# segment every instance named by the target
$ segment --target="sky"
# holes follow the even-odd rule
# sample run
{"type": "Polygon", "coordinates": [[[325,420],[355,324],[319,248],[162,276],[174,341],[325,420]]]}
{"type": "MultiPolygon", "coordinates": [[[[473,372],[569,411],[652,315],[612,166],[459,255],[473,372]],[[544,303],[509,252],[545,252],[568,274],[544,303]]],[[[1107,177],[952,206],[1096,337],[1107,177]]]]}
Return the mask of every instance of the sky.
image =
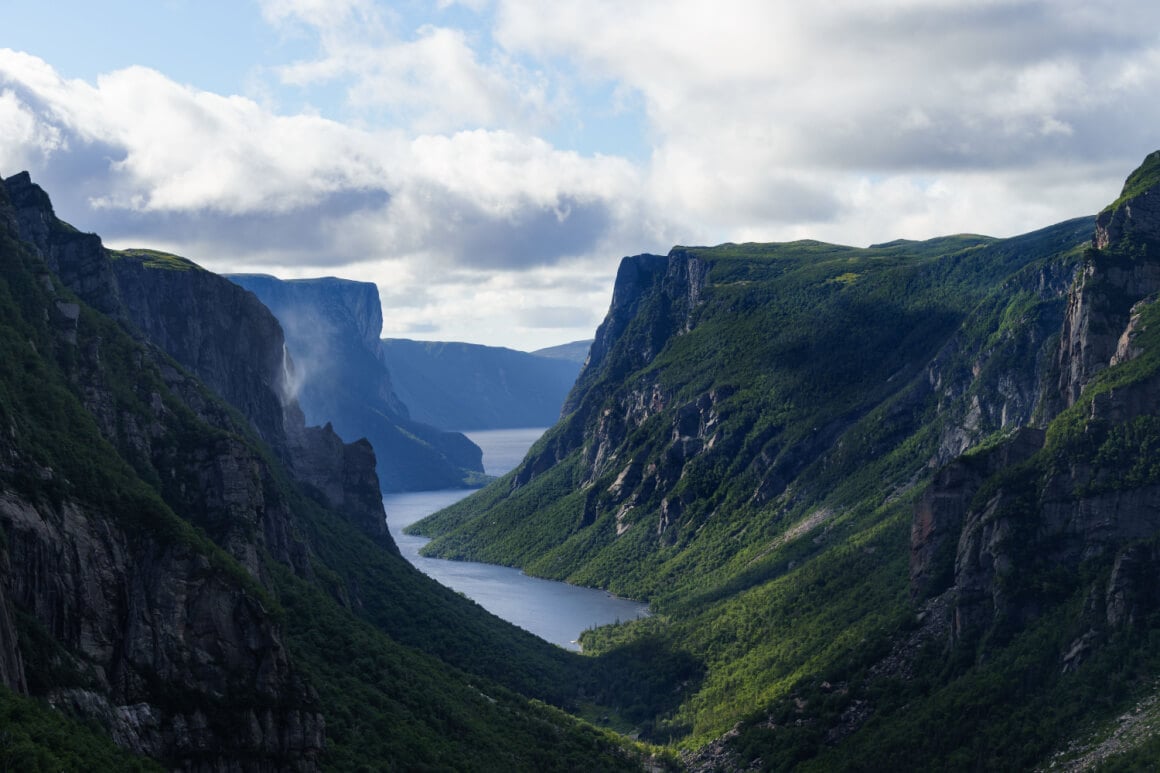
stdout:
{"type": "Polygon", "coordinates": [[[620,258],[685,245],[810,238],[855,246],[965,232],[1010,236],[1097,211],[1116,197],[1127,174],[1160,145],[1160,4],[1152,0],[663,0],[201,0],[0,2],[0,176],[26,170],[51,194],[58,216],[116,248],[143,246],[175,252],[218,272],[259,272],[289,278],[331,275],[377,283],[384,305],[384,337],[463,341],[528,350],[591,337],[608,306],[620,258]]]}

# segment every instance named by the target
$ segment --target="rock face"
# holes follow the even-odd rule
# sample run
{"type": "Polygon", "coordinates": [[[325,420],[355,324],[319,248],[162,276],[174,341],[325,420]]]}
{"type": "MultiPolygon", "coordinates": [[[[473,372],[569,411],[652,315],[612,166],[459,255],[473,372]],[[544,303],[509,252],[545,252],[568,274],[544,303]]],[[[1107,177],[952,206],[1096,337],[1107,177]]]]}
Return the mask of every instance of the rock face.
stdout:
{"type": "Polygon", "coordinates": [[[347,515],[372,537],[394,548],[386,528],[379,487],[372,484],[376,467],[375,453],[365,441],[346,445],[330,425],[310,428],[294,396],[295,365],[288,353],[280,325],[271,312],[250,293],[230,281],[179,258],[143,251],[114,252],[113,267],[127,317],[148,339],[243,413],[256,431],[301,480],[323,494],[325,504],[347,515]]]}
{"type": "Polygon", "coordinates": [[[22,174],[0,186],[0,248],[6,284],[20,304],[3,306],[3,340],[31,357],[20,368],[43,368],[32,381],[7,370],[0,441],[0,680],[10,688],[45,696],[60,709],[96,720],[122,745],[182,769],[213,771],[316,770],[324,744],[324,724],[315,694],[291,664],[264,590],[266,556],[308,576],[311,563],[275,469],[255,444],[258,435],[293,460],[315,445],[326,448],[331,478],[312,468],[322,498],[339,504],[388,545],[372,453],[365,443],[346,447],[331,431],[305,428],[295,405],[279,398],[281,340],[274,319],[245,292],[188,265],[185,270],[151,267],[133,257],[111,262],[96,236],[77,234],[55,218],[47,197],[22,174]],[[200,382],[174,364],[176,360],[228,393],[249,426],[200,382]],[[119,324],[60,296],[67,287],[90,307],[107,311],[119,324]],[[139,323],[136,342],[122,327],[139,323]],[[238,355],[249,359],[233,369],[227,364],[238,355]],[[269,334],[274,352],[260,343],[269,334]]]}
{"type": "Polygon", "coordinates": [[[323,747],[323,723],[310,690],[294,675],[276,628],[258,599],[212,569],[206,557],[184,547],[131,538],[109,515],[67,502],[52,513],[9,494],[0,498],[0,514],[7,536],[7,558],[14,569],[5,577],[12,603],[30,616],[67,652],[68,666],[82,671],[84,687],[56,687],[48,694],[51,701],[101,720],[112,714],[135,719],[113,725],[121,745],[160,759],[187,758],[205,769],[218,769],[223,761],[252,755],[257,761],[248,770],[281,770],[276,758],[300,760],[294,767],[310,770],[323,747]]]}
{"type": "Polygon", "coordinates": [[[650,362],[654,358],[670,337],[691,326],[693,312],[700,298],[709,268],[704,261],[683,250],[674,249],[669,256],[645,255],[624,258],[619,266],[609,311],[596,333],[575,388],[564,405],[563,414],[573,412],[590,385],[598,379],[610,380],[650,362]],[[656,303],[657,307],[649,312],[658,321],[644,334],[634,339],[622,355],[612,358],[613,349],[631,322],[641,311],[642,302],[656,303]]]}
{"type": "Polygon", "coordinates": [[[591,481],[608,468],[610,450],[618,446],[628,432],[668,405],[667,391],[659,385],[648,383],[637,384],[623,396],[619,410],[610,410],[602,405],[609,386],[618,384],[625,375],[651,362],[669,338],[688,328],[707,274],[707,266],[700,259],[675,249],[669,256],[645,255],[624,258],[618,269],[609,312],[597,331],[586,362],[564,404],[562,414],[576,414],[568,422],[578,430],[595,424],[595,435],[586,438],[582,431],[573,431],[550,439],[537,456],[530,456],[519,469],[515,484],[521,487],[584,444],[588,467],[585,478],[591,481]],[[654,304],[657,308],[649,310],[654,322],[643,335],[636,336],[624,347],[617,346],[633,319],[640,313],[642,303],[654,304]]]}
{"type": "Polygon", "coordinates": [[[332,278],[284,281],[265,275],[233,275],[230,280],[250,291],[275,314],[285,331],[287,347],[295,365],[291,387],[309,423],[330,424],[343,438],[367,438],[376,450],[378,476],[384,491],[395,491],[461,487],[473,475],[482,474],[482,452],[462,434],[439,430],[410,418],[409,413],[394,391],[391,375],[383,361],[378,337],[381,333],[382,311],[375,285],[332,278]]]}
{"type": "Polygon", "coordinates": [[[569,360],[548,358],[504,348],[459,343],[414,341],[402,339],[383,339],[382,344],[383,358],[391,370],[395,389],[415,420],[450,430],[478,430],[551,426],[559,418],[561,407],[580,370],[580,364],[569,360]]]}
{"type": "MultiPolygon", "coordinates": [[[[1033,271],[1018,276],[1005,284],[1001,297],[1023,299],[1015,303],[1023,308],[1017,322],[993,337],[980,349],[963,334],[956,335],[927,367],[926,384],[938,400],[938,414],[946,419],[940,438],[938,451],[931,461],[932,467],[947,464],[996,431],[1012,432],[1027,426],[1042,426],[1053,415],[1054,388],[1048,386],[1058,374],[1052,342],[1066,319],[1068,292],[1080,268],[1073,259],[1057,258],[1033,271]]],[[[1084,219],[1059,230],[1061,251],[1081,237],[1091,221],[1084,219]]],[[[983,317],[999,309],[983,309],[976,316],[983,317]]]]}
{"type": "Polygon", "coordinates": [[[116,317],[121,313],[120,295],[112,269],[99,238],[95,235],[81,233],[57,220],[47,194],[32,182],[28,172],[22,172],[4,180],[4,186],[16,218],[20,238],[36,247],[50,270],[81,299],[98,311],[116,317]]]}
{"type": "Polygon", "coordinates": [[[974,498],[985,481],[999,471],[1026,461],[1043,446],[1044,434],[1042,430],[1022,427],[1011,441],[983,452],[959,458],[939,470],[934,479],[917,504],[911,532],[911,593],[918,600],[947,591],[955,579],[956,549],[974,498]]]}
{"type": "Polygon", "coordinates": [[[282,452],[287,446],[283,407],[290,401],[290,375],[292,367],[282,345],[283,335],[276,319],[243,289],[191,263],[171,259],[167,263],[145,250],[114,253],[112,264],[119,293],[129,318],[146,337],[242,412],[265,441],[282,452]]]}
{"type": "Polygon", "coordinates": [[[1069,588],[1071,583],[1044,579],[1075,570],[1082,562],[1105,568],[1092,585],[1084,614],[1090,628],[1063,656],[1064,669],[1073,668],[1100,641],[1103,629],[1121,627],[1156,609],[1155,595],[1142,577],[1158,570],[1156,543],[1160,536],[1160,482],[1148,467],[1160,421],[1160,374],[1150,358],[1156,356],[1148,322],[1160,284],[1160,189],[1156,175],[1160,154],[1152,154],[1128,180],[1122,197],[1098,217],[1092,246],[1070,289],[1052,373],[1043,383],[1043,407],[1037,421],[1050,428],[1045,447],[1040,433],[1026,429],[993,450],[955,461],[941,470],[917,507],[912,533],[911,575],[913,595],[921,597],[947,592],[952,600],[952,634],[956,642],[975,642],[984,631],[1014,631],[1059,599],[1043,588],[1069,588]]]}

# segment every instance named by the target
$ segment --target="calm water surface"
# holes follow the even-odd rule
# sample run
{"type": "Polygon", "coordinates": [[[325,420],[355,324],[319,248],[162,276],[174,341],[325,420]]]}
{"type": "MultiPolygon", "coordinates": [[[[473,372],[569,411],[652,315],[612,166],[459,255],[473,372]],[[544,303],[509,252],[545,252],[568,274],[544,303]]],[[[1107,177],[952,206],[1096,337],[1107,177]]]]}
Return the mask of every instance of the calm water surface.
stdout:
{"type": "MultiPolygon", "coordinates": [[[[463,593],[496,615],[549,641],[568,648],[577,649],[576,638],[587,628],[636,618],[647,614],[647,605],[615,597],[605,592],[527,576],[517,569],[482,563],[451,561],[420,556],[419,551],[429,539],[404,534],[403,529],[408,525],[467,496],[472,491],[448,490],[393,494],[384,498],[389,528],[404,557],[422,571],[446,586],[463,593]]],[[[483,449],[484,470],[491,475],[502,475],[518,464],[529,447],[543,433],[544,429],[516,429],[464,433],[483,449]]]]}

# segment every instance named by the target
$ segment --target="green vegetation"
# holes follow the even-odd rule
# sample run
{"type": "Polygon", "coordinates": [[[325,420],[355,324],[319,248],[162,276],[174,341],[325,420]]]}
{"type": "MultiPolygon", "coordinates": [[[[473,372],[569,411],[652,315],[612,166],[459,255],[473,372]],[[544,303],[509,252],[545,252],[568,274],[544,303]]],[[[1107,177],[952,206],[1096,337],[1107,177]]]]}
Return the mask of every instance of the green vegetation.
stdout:
{"type": "MultiPolygon", "coordinates": [[[[580,721],[537,700],[530,700],[484,677],[451,669],[438,659],[395,642],[370,623],[352,618],[318,590],[278,567],[281,598],[299,624],[288,627],[288,645],[296,663],[305,668],[318,688],[327,724],[328,747],[325,766],[334,770],[386,769],[567,771],[584,769],[633,770],[653,751],[580,721]]],[[[491,653],[514,661],[513,653],[491,653]]]]}
{"type": "MultiPolygon", "coordinates": [[[[633,314],[610,321],[569,401],[571,413],[539,440],[521,467],[412,529],[434,537],[428,553],[496,562],[649,600],[653,616],[583,633],[584,656],[551,647],[429,580],[296,482],[237,414],[191,381],[175,388],[176,365],[144,351],[113,321],[84,308],[74,331],[55,302],[72,299],[31,255],[0,232],[0,431],[0,481],[48,513],[66,504],[92,507],[135,541],[200,556],[208,571],[277,619],[295,676],[313,688],[291,708],[322,712],[327,721],[327,769],[607,770],[678,767],[677,752],[720,755],[708,765],[769,770],[1022,770],[1067,758],[1070,740],[1103,732],[1135,702],[1154,698],[1160,672],[1160,535],[1087,515],[1115,501],[1154,502],[1160,483],[1160,301],[1136,298],[1108,272],[1128,275],[1156,246],[1127,238],[1113,250],[1092,250],[1090,217],[1002,241],[970,234],[859,249],[812,242],[676,247],[668,258],[638,258],[639,297],[618,299],[633,314]],[[255,524],[210,511],[182,476],[204,456],[231,450],[261,471],[264,506],[285,511],[295,559],[260,551],[254,577],[224,548],[261,541],[255,524]],[[1132,358],[1097,373],[1071,408],[1059,396],[1059,340],[1067,287],[1080,266],[1095,268],[1088,289],[1113,334],[1135,314],[1132,358]],[[947,541],[932,550],[933,586],[912,589],[910,575],[925,543],[913,537],[916,507],[938,495],[946,508],[929,517],[947,541]],[[962,482],[930,491],[936,470],[958,457],[962,482]]],[[[0,692],[0,711],[14,730],[0,737],[0,761],[35,768],[117,764],[95,728],[83,727],[57,749],[41,748],[74,724],[39,703],[0,692]]],[[[31,693],[97,686],[100,680],[30,609],[15,609],[31,693]]],[[[1108,760],[1108,769],[1131,769],[1151,760],[1157,743],[1144,732],[1108,760]]],[[[1160,154],[1154,154],[1124,185],[1127,197],[1160,185],[1160,154]]],[[[180,258],[147,250],[119,254],[160,269],[192,269],[180,258]]],[[[179,691],[167,701],[206,706],[206,697],[179,691]]]]}
{"type": "Polygon", "coordinates": [[[1143,308],[1136,343],[1143,355],[1101,374],[1078,405],[1051,423],[1046,450],[985,484],[974,500],[978,509],[1001,489],[1003,508],[990,516],[1015,524],[1006,542],[1019,569],[996,579],[1011,599],[1040,600],[1045,612],[1029,620],[1002,618],[968,631],[951,650],[947,633],[922,639],[909,589],[908,550],[915,502],[937,468],[965,449],[999,448],[1019,424],[1031,423],[1044,410],[1039,398],[1051,368],[1071,276],[1090,254],[1090,218],[1009,240],[964,235],[923,242],[893,242],[863,250],[809,242],[674,249],[670,260],[696,258],[709,268],[696,306],[658,277],[604,359],[582,376],[570,414],[533,448],[521,469],[411,528],[433,538],[426,553],[516,565],[534,574],[602,587],[651,602],[654,617],[585,633],[584,651],[601,659],[638,642],[692,665],[672,687],[680,701],[663,706],[643,690],[633,714],[644,737],[694,750],[743,723],[728,748],[742,767],[757,759],[762,769],[1018,769],[1035,765],[1093,718],[1116,711],[1160,666],[1138,650],[1159,627],[1149,619],[1125,634],[1108,634],[1097,653],[1075,673],[1060,670],[1061,657],[1085,630],[1084,598],[1111,575],[1110,558],[1089,562],[1077,576],[1031,550],[1035,525],[1025,514],[1038,506],[1044,477],[1081,456],[1100,465],[1085,492],[1139,489],[1159,482],[1160,426],[1152,415],[1104,428],[1087,420],[1100,393],[1155,383],[1154,307],[1143,308]],[[897,674],[881,667],[909,637],[920,637],[897,674]]]}
{"type": "Polygon", "coordinates": [[[114,745],[101,728],[65,717],[38,701],[19,696],[0,685],[0,770],[34,773],[88,773],[96,770],[133,772],[162,771],[162,767],[154,761],[134,756],[114,745]]]}
{"type": "Polygon", "coordinates": [[[141,248],[132,248],[123,250],[108,250],[109,257],[113,260],[131,259],[139,261],[145,267],[155,269],[180,271],[203,270],[196,264],[186,258],[156,250],[141,248]]]}
{"type": "Polygon", "coordinates": [[[1120,196],[1103,210],[1104,212],[1116,210],[1126,201],[1136,197],[1151,189],[1160,185],[1160,150],[1148,155],[1142,164],[1128,176],[1120,196]]]}
{"type": "MultiPolygon", "coordinates": [[[[592,386],[579,408],[540,443],[546,449],[596,430],[597,416],[625,416],[636,397],[636,383],[654,384],[665,406],[639,423],[604,424],[609,441],[618,445],[618,462],[592,468],[579,447],[524,486],[512,486],[517,473],[412,528],[436,539],[426,548],[430,554],[518,565],[531,573],[605,587],[621,594],[649,599],[660,612],[674,599],[701,598],[718,582],[737,592],[739,579],[769,580],[779,554],[800,562],[814,550],[786,537],[812,518],[824,523],[827,542],[837,529],[850,538],[854,522],[872,512],[900,486],[912,485],[936,450],[939,426],[933,426],[940,396],[923,392],[924,368],[950,340],[964,339],[958,360],[943,363],[948,379],[970,371],[972,353],[986,351],[985,369],[995,380],[1013,360],[1026,359],[1026,332],[1059,320],[1061,301],[1041,301],[1029,291],[1012,296],[1007,282],[1033,284],[1045,260],[1075,261],[1075,254],[1055,255],[1086,237],[1090,222],[1064,224],[1023,245],[968,236],[858,250],[809,242],[786,245],[736,245],[685,251],[710,263],[709,279],[691,331],[670,338],[665,348],[640,371],[620,374],[613,351],[605,365],[608,380],[592,386]],[[672,440],[675,413],[698,413],[688,432],[709,448],[685,458],[689,446],[672,440]],[[613,489],[625,470],[628,479],[642,479],[631,500],[613,489]],[[662,528],[658,515],[664,500],[681,515],[662,528]],[[857,267],[857,283],[833,283],[857,267]],[[716,396],[707,411],[696,406],[706,394],[716,396]],[[791,481],[796,488],[792,500],[782,495],[791,481]],[[712,430],[698,429],[711,416],[712,430]]],[[[629,350],[656,319],[644,308],[623,335],[629,350]]]]}

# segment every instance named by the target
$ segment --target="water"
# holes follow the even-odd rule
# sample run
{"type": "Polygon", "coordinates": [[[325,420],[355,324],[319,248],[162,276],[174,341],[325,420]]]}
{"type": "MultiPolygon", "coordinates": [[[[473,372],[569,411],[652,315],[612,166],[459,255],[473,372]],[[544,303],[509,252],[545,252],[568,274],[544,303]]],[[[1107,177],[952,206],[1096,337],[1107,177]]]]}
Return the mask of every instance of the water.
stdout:
{"type": "MultiPolygon", "coordinates": [[[[402,533],[406,526],[467,496],[472,491],[447,490],[393,494],[384,498],[389,528],[404,557],[426,574],[446,586],[463,593],[496,615],[551,642],[570,649],[579,649],[576,641],[580,633],[587,628],[636,618],[647,614],[647,605],[616,597],[602,591],[527,576],[518,569],[474,562],[451,561],[420,556],[419,551],[428,539],[402,533]]],[[[489,475],[502,475],[517,465],[530,445],[543,433],[544,429],[516,429],[464,433],[484,450],[483,463],[489,475]]]]}

